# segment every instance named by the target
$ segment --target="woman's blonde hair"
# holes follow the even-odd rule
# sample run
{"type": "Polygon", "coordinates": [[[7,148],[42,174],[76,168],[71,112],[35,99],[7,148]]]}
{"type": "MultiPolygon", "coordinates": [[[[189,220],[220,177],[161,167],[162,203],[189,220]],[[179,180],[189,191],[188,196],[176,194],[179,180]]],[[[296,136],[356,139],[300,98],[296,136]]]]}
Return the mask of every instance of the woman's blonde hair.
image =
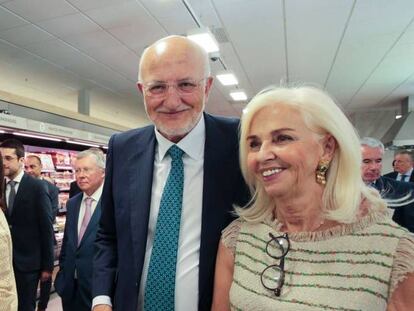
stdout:
{"type": "Polygon", "coordinates": [[[240,161],[242,172],[252,194],[252,199],[246,207],[236,209],[237,213],[247,221],[259,222],[271,215],[277,206],[267,194],[260,183],[256,181],[254,174],[248,171],[247,162],[248,145],[247,140],[252,120],[258,111],[269,106],[277,107],[279,105],[288,106],[300,112],[307,127],[313,132],[319,135],[328,133],[333,136],[337,144],[336,149],[326,176],[326,183],[322,199],[322,207],[326,218],[345,223],[355,221],[362,199],[366,198],[372,205],[381,208],[385,208],[385,203],[376,192],[366,186],[363,182],[361,176],[361,152],[358,134],[345,115],[328,94],[320,89],[312,86],[302,86],[300,87],[270,87],[258,93],[248,104],[243,112],[241,120],[240,145],[240,161]]]}

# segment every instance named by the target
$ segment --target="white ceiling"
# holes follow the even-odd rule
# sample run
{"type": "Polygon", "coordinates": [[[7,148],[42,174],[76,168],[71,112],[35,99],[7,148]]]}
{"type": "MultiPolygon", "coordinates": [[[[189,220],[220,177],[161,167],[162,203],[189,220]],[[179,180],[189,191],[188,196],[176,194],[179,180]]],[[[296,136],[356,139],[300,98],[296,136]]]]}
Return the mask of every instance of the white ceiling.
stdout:
{"type": "MultiPolygon", "coordinates": [[[[408,0],[167,0],[0,0],[0,64],[23,74],[26,68],[35,69],[37,73],[35,78],[38,88],[47,88],[47,92],[63,98],[75,90],[96,88],[131,101],[141,100],[136,91],[137,67],[139,57],[144,48],[161,37],[172,34],[183,34],[198,26],[184,3],[188,4],[195,17],[202,25],[210,27],[220,43],[221,61],[212,62],[213,73],[222,70],[224,65],[235,72],[240,82],[239,88],[246,90],[249,98],[268,85],[294,81],[310,82],[326,88],[348,112],[396,107],[402,98],[414,94],[414,0],[408,0]]],[[[230,89],[221,86],[217,81],[207,108],[210,112],[227,115],[238,115],[244,104],[232,102],[228,94],[230,89]]]]}

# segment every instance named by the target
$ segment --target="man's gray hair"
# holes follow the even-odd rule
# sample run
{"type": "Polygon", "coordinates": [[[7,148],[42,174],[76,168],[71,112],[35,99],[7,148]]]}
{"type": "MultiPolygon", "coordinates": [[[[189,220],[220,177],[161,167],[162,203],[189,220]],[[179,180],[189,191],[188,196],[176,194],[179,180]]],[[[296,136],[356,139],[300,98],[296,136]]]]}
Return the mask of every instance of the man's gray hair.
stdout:
{"type": "Polygon", "coordinates": [[[364,137],[360,139],[360,142],[361,146],[367,146],[373,148],[381,148],[382,152],[384,152],[385,148],[383,144],[380,140],[370,137],[364,137]]]}
{"type": "Polygon", "coordinates": [[[97,148],[91,148],[89,149],[88,149],[78,153],[76,157],[77,160],[88,157],[88,156],[92,156],[95,160],[97,166],[102,169],[105,170],[105,155],[101,149],[97,148]]]}

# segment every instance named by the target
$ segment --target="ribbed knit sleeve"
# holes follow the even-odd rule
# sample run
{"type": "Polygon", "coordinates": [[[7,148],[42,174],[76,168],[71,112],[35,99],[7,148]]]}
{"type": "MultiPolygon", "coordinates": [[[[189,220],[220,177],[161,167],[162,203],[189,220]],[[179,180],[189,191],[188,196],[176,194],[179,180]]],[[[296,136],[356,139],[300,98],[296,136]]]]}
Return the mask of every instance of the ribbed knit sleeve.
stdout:
{"type": "Polygon", "coordinates": [[[392,269],[391,274],[390,293],[390,297],[399,284],[406,278],[408,273],[414,273],[414,235],[408,232],[401,237],[397,246],[392,269]]]}
{"type": "Polygon", "coordinates": [[[15,281],[12,264],[12,243],[10,235],[9,227],[2,211],[0,211],[0,311],[13,311],[17,310],[17,295],[15,281]]]}

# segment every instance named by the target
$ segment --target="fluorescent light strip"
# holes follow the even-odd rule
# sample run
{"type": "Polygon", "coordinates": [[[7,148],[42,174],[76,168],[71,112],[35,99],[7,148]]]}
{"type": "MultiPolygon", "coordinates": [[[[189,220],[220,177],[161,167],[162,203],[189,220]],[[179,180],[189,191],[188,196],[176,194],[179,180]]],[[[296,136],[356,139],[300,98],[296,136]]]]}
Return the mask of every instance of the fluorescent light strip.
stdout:
{"type": "Polygon", "coordinates": [[[245,92],[243,91],[234,91],[230,93],[230,95],[234,101],[242,101],[247,100],[247,96],[245,92]]]}
{"type": "Polygon", "coordinates": [[[211,33],[207,32],[203,33],[199,33],[189,34],[187,37],[198,44],[208,53],[218,52],[219,51],[219,47],[216,40],[215,39],[211,33]]]}
{"type": "Polygon", "coordinates": [[[24,133],[16,132],[11,133],[14,135],[26,137],[42,139],[46,140],[55,141],[64,141],[61,139],[51,137],[38,135],[24,133]]]}
{"type": "Polygon", "coordinates": [[[238,80],[237,79],[233,73],[222,73],[224,74],[220,74],[216,75],[217,79],[221,82],[221,84],[225,86],[232,85],[236,85],[238,84],[238,80]]]}
{"type": "Polygon", "coordinates": [[[80,145],[92,147],[96,147],[98,148],[101,146],[96,144],[83,142],[75,141],[67,140],[67,143],[80,145]]]}

